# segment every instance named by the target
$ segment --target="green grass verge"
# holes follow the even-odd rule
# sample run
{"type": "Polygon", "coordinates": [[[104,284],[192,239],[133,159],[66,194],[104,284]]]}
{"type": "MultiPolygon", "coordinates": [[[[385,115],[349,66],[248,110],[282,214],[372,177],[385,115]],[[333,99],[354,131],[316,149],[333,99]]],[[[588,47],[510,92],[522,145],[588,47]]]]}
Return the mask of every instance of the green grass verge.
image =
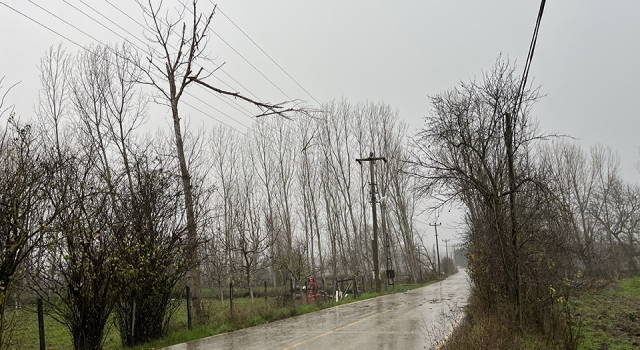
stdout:
{"type": "MultiPolygon", "coordinates": [[[[576,330],[579,335],[578,350],[623,350],[640,349],[640,277],[635,277],[618,281],[598,290],[593,290],[572,301],[571,306],[574,319],[577,323],[576,330]]],[[[563,349],[563,344],[550,344],[546,335],[531,328],[526,328],[519,331],[509,323],[504,321],[498,313],[485,310],[480,304],[475,304],[473,294],[467,310],[469,317],[474,320],[464,322],[456,331],[452,340],[447,345],[446,349],[516,349],[520,350],[549,349],[563,349]]]]}
{"type": "Polygon", "coordinates": [[[437,281],[432,281],[422,284],[397,285],[393,288],[379,293],[371,292],[365,292],[354,299],[351,295],[338,302],[328,300],[321,304],[299,301],[289,306],[281,307],[275,306],[275,299],[270,299],[265,303],[265,299],[256,299],[252,310],[249,298],[234,299],[234,315],[230,315],[228,300],[223,303],[219,301],[211,301],[207,310],[211,318],[206,324],[195,327],[191,330],[186,330],[186,307],[181,307],[173,318],[172,322],[181,324],[181,327],[171,330],[165,338],[133,348],[139,350],[155,349],[199,339],[231,331],[254,326],[278,320],[355,302],[377,297],[382,295],[405,292],[409,290],[428,285],[437,281]]]}
{"type": "MultiPolygon", "coordinates": [[[[35,309],[23,309],[5,311],[5,315],[7,328],[4,335],[4,341],[8,348],[13,349],[39,349],[39,339],[37,314],[35,309]]],[[[45,340],[47,349],[73,349],[71,337],[69,330],[64,326],[49,316],[45,314],[44,319],[45,340]]],[[[110,321],[105,333],[105,349],[122,349],[119,333],[110,321]]]]}
{"type": "Polygon", "coordinates": [[[580,329],[581,340],[578,347],[579,350],[597,350],[606,349],[611,350],[640,349],[640,276],[628,279],[621,280],[600,291],[589,293],[581,297],[577,305],[575,314],[582,322],[580,329]]]}
{"type": "MultiPolygon", "coordinates": [[[[204,324],[194,326],[192,330],[187,330],[187,320],[186,303],[182,304],[176,311],[171,319],[168,335],[162,339],[139,346],[130,349],[137,350],[155,349],[190,341],[222,333],[321,310],[324,309],[376,297],[382,295],[403,292],[433,283],[434,281],[423,284],[398,285],[394,288],[380,293],[366,292],[354,299],[351,295],[337,303],[330,300],[320,304],[297,301],[286,306],[276,305],[278,299],[270,298],[266,301],[262,298],[255,298],[253,307],[249,298],[236,298],[233,303],[234,311],[233,316],[229,310],[229,302],[212,299],[205,300],[206,311],[209,316],[208,321],[204,324]]],[[[9,310],[5,312],[6,324],[10,325],[5,337],[10,343],[10,348],[23,349],[39,349],[38,321],[35,309],[23,309],[16,310],[9,310]]],[[[72,349],[72,342],[70,334],[67,328],[50,317],[45,315],[45,335],[47,347],[51,346],[54,350],[63,349],[72,349]]],[[[119,333],[111,320],[107,328],[104,346],[105,350],[122,349],[119,333]]]]}

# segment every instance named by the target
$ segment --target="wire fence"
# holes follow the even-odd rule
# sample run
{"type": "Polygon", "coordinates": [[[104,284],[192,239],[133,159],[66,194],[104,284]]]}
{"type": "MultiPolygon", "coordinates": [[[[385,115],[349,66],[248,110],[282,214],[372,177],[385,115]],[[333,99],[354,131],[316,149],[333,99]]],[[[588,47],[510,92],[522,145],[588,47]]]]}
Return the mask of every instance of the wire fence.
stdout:
{"type": "MultiPolygon", "coordinates": [[[[308,280],[298,281],[287,280],[276,283],[271,280],[254,281],[251,286],[245,281],[235,281],[227,283],[211,284],[203,288],[201,302],[210,323],[223,322],[231,317],[244,317],[255,311],[290,307],[306,303],[337,301],[347,298],[356,298],[374,288],[373,278],[349,276],[347,277],[329,277],[313,282],[308,280]]],[[[42,300],[27,291],[14,293],[5,304],[4,330],[0,339],[0,349],[74,349],[72,330],[62,322],[42,300]]],[[[192,301],[189,288],[185,287],[174,294],[169,300],[164,327],[165,333],[185,330],[193,327],[194,322],[192,301]]],[[[107,350],[123,348],[121,335],[118,329],[116,316],[112,311],[103,329],[81,329],[88,336],[95,336],[94,332],[101,332],[102,348],[107,350]]],[[[138,313],[145,312],[134,301],[127,317],[132,324],[136,323],[138,313]]],[[[394,288],[385,285],[383,280],[383,288],[394,288]]],[[[399,276],[396,281],[402,281],[403,277],[399,276]]],[[[132,331],[139,328],[131,326],[132,331]]]]}

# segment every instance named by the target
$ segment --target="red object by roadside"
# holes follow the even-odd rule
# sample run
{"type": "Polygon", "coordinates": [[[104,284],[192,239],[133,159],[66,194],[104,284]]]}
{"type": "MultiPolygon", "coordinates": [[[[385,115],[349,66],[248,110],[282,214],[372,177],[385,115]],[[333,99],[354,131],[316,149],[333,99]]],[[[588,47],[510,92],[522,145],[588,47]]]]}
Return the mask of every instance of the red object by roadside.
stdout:
{"type": "Polygon", "coordinates": [[[307,292],[307,296],[308,302],[309,302],[313,301],[317,293],[317,285],[313,277],[310,277],[309,280],[309,289],[307,292]]]}

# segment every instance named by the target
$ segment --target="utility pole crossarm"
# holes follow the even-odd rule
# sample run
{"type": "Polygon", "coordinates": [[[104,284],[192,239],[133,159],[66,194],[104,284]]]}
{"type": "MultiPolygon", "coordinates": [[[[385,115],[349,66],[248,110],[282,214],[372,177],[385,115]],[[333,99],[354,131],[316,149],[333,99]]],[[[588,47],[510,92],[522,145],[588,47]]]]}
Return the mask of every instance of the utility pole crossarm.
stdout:
{"type": "Polygon", "coordinates": [[[385,157],[374,157],[372,152],[370,155],[370,157],[366,158],[356,158],[356,160],[360,165],[363,162],[373,161],[373,162],[381,160],[385,162],[386,163],[387,161],[385,157]]]}

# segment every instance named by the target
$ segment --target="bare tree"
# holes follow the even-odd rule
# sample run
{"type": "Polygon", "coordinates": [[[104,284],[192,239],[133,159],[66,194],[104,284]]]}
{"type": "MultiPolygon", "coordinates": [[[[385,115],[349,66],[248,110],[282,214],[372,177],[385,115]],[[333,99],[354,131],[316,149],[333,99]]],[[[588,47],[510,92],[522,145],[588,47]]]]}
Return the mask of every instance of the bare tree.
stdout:
{"type": "Polygon", "coordinates": [[[12,114],[4,127],[0,128],[0,191],[0,344],[3,344],[4,314],[4,309],[7,298],[14,285],[18,270],[33,250],[42,242],[42,238],[60,212],[61,204],[50,200],[49,196],[51,173],[60,166],[45,156],[40,142],[35,138],[35,134],[30,125],[21,123],[12,114]]]}
{"type": "Polygon", "coordinates": [[[71,58],[60,44],[57,48],[51,47],[41,59],[38,65],[41,86],[36,114],[41,120],[41,122],[53,127],[53,132],[45,134],[45,137],[50,136],[54,137],[51,143],[55,145],[55,149],[59,150],[63,148],[60,141],[63,125],[63,120],[69,111],[70,79],[71,75],[70,68],[70,62],[71,58]]]}
{"type": "Polygon", "coordinates": [[[24,123],[15,116],[12,105],[7,105],[5,100],[13,85],[5,90],[1,84],[5,79],[0,77],[0,122],[5,125],[0,127],[0,197],[0,346],[5,347],[4,336],[5,323],[4,314],[5,305],[16,281],[18,271],[36,247],[40,245],[44,236],[51,228],[52,223],[60,213],[63,207],[61,203],[51,200],[50,191],[53,174],[62,166],[47,155],[41,141],[38,137],[40,133],[29,124],[24,123]]]}
{"type": "Polygon", "coordinates": [[[64,158],[64,168],[57,172],[52,190],[54,199],[64,204],[68,209],[63,212],[54,223],[51,237],[47,238],[47,247],[55,247],[55,249],[44,249],[41,253],[58,273],[53,276],[40,275],[41,283],[39,288],[45,301],[50,304],[52,317],[67,327],[71,333],[75,349],[102,349],[105,326],[114,306],[116,292],[112,285],[115,281],[115,272],[113,259],[115,246],[114,229],[118,227],[113,221],[110,191],[101,178],[93,164],[99,153],[96,146],[89,150],[84,149],[84,154],[80,152],[60,152],[64,158]]]}
{"type": "MultiPolygon", "coordinates": [[[[55,140],[50,157],[66,167],[55,172],[50,194],[52,200],[67,207],[55,221],[56,228],[47,234],[47,244],[40,248],[51,274],[35,274],[36,288],[51,303],[53,316],[71,330],[76,348],[96,348],[101,346],[107,319],[115,309],[115,319],[124,345],[134,345],[164,336],[175,305],[169,297],[183,277],[188,265],[183,253],[186,248],[184,211],[178,201],[181,192],[171,169],[175,168],[174,158],[167,156],[163,136],[156,143],[135,138],[135,130],[145,121],[147,98],[137,83],[141,73],[135,54],[126,43],[121,46],[91,46],[73,57],[67,56],[61,48],[49,50],[40,64],[42,88],[38,114],[44,127],[43,140],[55,140]],[[137,324],[130,323],[135,304],[137,324]]],[[[202,186],[196,180],[194,193],[199,194],[202,186]]]]}
{"type": "Polygon", "coordinates": [[[236,233],[234,249],[241,255],[241,263],[244,271],[244,277],[248,285],[252,306],[254,305],[253,279],[255,274],[261,263],[265,258],[264,253],[270,249],[273,243],[273,237],[264,228],[262,217],[263,210],[260,209],[264,204],[259,195],[260,191],[255,187],[254,169],[249,163],[250,159],[245,155],[242,165],[242,176],[237,188],[238,194],[237,207],[235,211],[237,218],[235,227],[236,233]]]}
{"type": "Polygon", "coordinates": [[[233,271],[234,259],[232,248],[234,224],[237,198],[235,196],[241,170],[237,166],[241,160],[243,148],[237,135],[230,129],[220,126],[212,131],[209,142],[212,165],[212,173],[217,184],[216,198],[218,214],[218,222],[214,234],[206,240],[212,243],[216,241],[217,245],[207,244],[207,248],[210,252],[206,262],[218,281],[221,297],[223,299],[223,279],[227,285],[231,280],[231,275],[233,271]]]}
{"type": "Polygon", "coordinates": [[[201,301],[201,279],[200,274],[197,241],[198,240],[192,184],[192,180],[185,154],[183,135],[183,128],[179,111],[179,103],[186,89],[202,71],[195,66],[198,60],[202,59],[206,48],[206,32],[211,22],[214,12],[209,13],[204,18],[197,12],[196,1],[193,2],[192,15],[187,22],[183,22],[186,17],[186,6],[178,10],[177,18],[173,18],[170,14],[162,15],[164,10],[161,2],[157,7],[150,1],[146,4],[139,2],[140,6],[143,10],[150,35],[149,39],[150,45],[147,55],[149,66],[143,68],[147,83],[155,87],[159,94],[156,100],[170,107],[172,118],[174,139],[181,177],[187,221],[188,243],[188,262],[193,268],[189,274],[193,303],[196,313],[196,318],[201,321],[204,317],[204,311],[201,301]]]}
{"type": "Polygon", "coordinates": [[[414,164],[416,177],[421,181],[419,188],[423,194],[439,193],[440,205],[456,200],[461,201],[468,209],[468,221],[471,225],[470,238],[474,245],[483,242],[485,251],[492,250],[491,255],[474,250],[477,257],[487,257],[471,267],[476,279],[480,280],[480,271],[473,270],[473,266],[492,266],[491,277],[499,270],[506,278],[498,283],[487,274],[481,285],[489,298],[495,297],[490,288],[506,291],[509,296],[514,313],[521,321],[525,305],[526,291],[524,287],[522,265],[526,263],[527,252],[526,243],[535,241],[534,223],[540,212],[538,204],[545,196],[546,191],[535,170],[531,151],[535,141],[540,139],[528,115],[530,108],[539,97],[538,91],[529,89],[522,94],[522,108],[518,109],[518,116],[511,118],[505,117],[518,101],[520,80],[514,73],[514,68],[499,59],[494,68],[483,75],[481,82],[461,83],[458,87],[432,97],[433,115],[426,120],[425,128],[419,131],[416,139],[414,164]]]}
{"type": "Polygon", "coordinates": [[[596,179],[595,174],[592,170],[590,159],[580,148],[577,144],[572,144],[564,140],[554,140],[550,145],[542,150],[542,164],[550,174],[552,181],[549,185],[550,189],[555,193],[560,203],[564,203],[559,209],[566,219],[563,230],[569,234],[572,241],[583,262],[585,273],[592,271],[598,263],[596,258],[597,244],[597,235],[596,222],[590,212],[590,207],[595,197],[595,191],[596,179]]]}
{"type": "Polygon", "coordinates": [[[195,83],[215,93],[234,97],[257,107],[260,111],[259,116],[272,115],[287,116],[287,113],[301,110],[299,102],[293,101],[291,108],[287,103],[271,104],[251,99],[237,92],[223,90],[209,84],[205,80],[212,73],[206,73],[202,65],[208,60],[206,50],[210,28],[215,9],[205,14],[198,9],[198,1],[194,1],[177,9],[175,16],[164,9],[162,2],[156,6],[150,0],[146,3],[138,2],[145,15],[150,44],[147,54],[148,66],[144,67],[146,78],[144,82],[155,87],[159,94],[155,100],[170,107],[172,117],[174,137],[184,195],[189,241],[189,260],[194,267],[190,274],[193,302],[198,320],[204,318],[204,310],[201,305],[201,282],[197,243],[198,239],[191,176],[185,156],[183,134],[179,109],[179,103],[186,91],[187,87],[195,83]]]}
{"type": "Polygon", "coordinates": [[[301,153],[302,153],[299,168],[299,180],[300,184],[299,188],[302,198],[306,244],[309,256],[308,263],[312,275],[319,273],[324,284],[325,276],[321,234],[319,222],[320,222],[318,202],[320,197],[319,172],[316,163],[320,161],[318,156],[317,133],[316,126],[303,121],[297,124],[300,126],[298,130],[301,153]],[[316,262],[315,256],[316,250],[318,255],[318,261],[316,262]]]}
{"type": "MultiPolygon", "coordinates": [[[[273,158],[275,153],[274,146],[270,139],[269,124],[265,122],[256,124],[251,141],[252,146],[249,150],[255,172],[264,193],[266,201],[265,214],[266,230],[272,241],[275,242],[280,239],[282,228],[277,212],[277,192],[276,162],[273,158]]],[[[276,260],[278,256],[278,245],[274,244],[270,248],[269,254],[271,258],[271,276],[274,288],[277,284],[276,267],[276,260]]]]}

